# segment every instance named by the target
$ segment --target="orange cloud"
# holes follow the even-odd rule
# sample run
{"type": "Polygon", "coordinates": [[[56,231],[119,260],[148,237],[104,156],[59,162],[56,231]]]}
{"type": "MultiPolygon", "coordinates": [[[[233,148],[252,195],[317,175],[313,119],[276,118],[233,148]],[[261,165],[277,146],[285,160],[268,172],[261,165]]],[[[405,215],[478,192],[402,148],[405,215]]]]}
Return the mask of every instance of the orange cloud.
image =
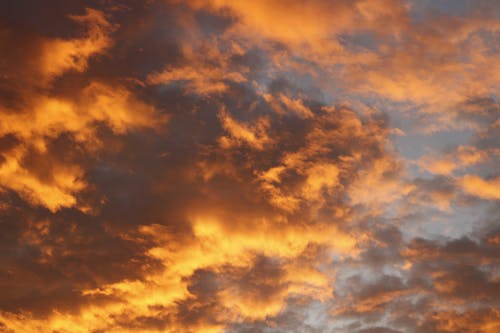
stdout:
{"type": "Polygon", "coordinates": [[[500,25],[482,5],[470,4],[476,10],[460,15],[446,12],[448,4],[424,4],[395,0],[284,1],[166,0],[140,2],[124,0],[119,5],[106,1],[89,10],[63,1],[50,10],[54,23],[27,7],[10,4],[0,12],[0,46],[9,45],[0,61],[0,267],[0,332],[213,332],[274,331],[397,332],[402,331],[473,332],[498,330],[498,312],[491,309],[498,287],[498,233],[495,200],[500,199],[500,179],[496,174],[498,109],[494,93],[499,80],[493,42],[500,25]],[[417,161],[407,160],[396,135],[412,141],[416,120],[431,123],[426,131],[465,128],[475,131],[469,142],[440,154],[429,154],[417,161]],[[421,178],[412,167],[430,171],[421,178]],[[466,200],[469,196],[493,201],[466,200]]]}
{"type": "Polygon", "coordinates": [[[443,175],[451,175],[455,170],[468,167],[485,161],[489,158],[490,152],[478,150],[477,148],[470,146],[460,146],[453,152],[448,154],[442,158],[429,156],[423,157],[419,164],[423,168],[433,173],[443,175]]]}
{"type": "Polygon", "coordinates": [[[77,205],[76,193],[86,188],[87,184],[84,179],[84,170],[78,165],[69,163],[63,164],[54,162],[48,166],[52,175],[48,178],[40,178],[32,169],[25,167],[24,162],[34,150],[40,154],[47,154],[47,145],[50,139],[56,138],[63,133],[71,133],[78,142],[92,150],[99,148],[100,144],[94,135],[96,126],[100,123],[106,124],[116,133],[124,133],[130,129],[145,127],[157,127],[165,121],[156,117],[156,112],[154,107],[136,99],[128,90],[122,87],[112,88],[104,84],[95,82],[84,88],[79,97],[74,100],[63,98],[40,96],[33,96],[30,109],[14,113],[7,109],[1,110],[4,119],[0,125],[0,136],[13,135],[22,142],[8,153],[3,155],[5,160],[0,166],[0,184],[4,187],[15,191],[33,204],[42,205],[53,211],[63,207],[71,207],[77,205]]]}
{"type": "Polygon", "coordinates": [[[286,112],[292,112],[304,118],[310,118],[314,116],[314,115],[310,109],[304,105],[303,101],[299,99],[293,99],[281,93],[276,99],[270,94],[263,94],[263,98],[270,104],[277,113],[282,114],[286,114],[286,112]]]}
{"type": "Polygon", "coordinates": [[[219,140],[220,145],[224,148],[229,148],[233,146],[238,146],[242,144],[246,144],[258,150],[264,149],[265,145],[272,143],[272,141],[266,132],[270,125],[269,120],[263,117],[258,119],[253,125],[249,126],[233,119],[229,113],[223,109],[219,112],[219,116],[222,126],[229,134],[229,136],[222,136],[219,140]]]}
{"type": "MultiPolygon", "coordinates": [[[[321,244],[342,255],[349,256],[355,254],[357,243],[354,237],[344,233],[332,225],[306,227],[283,224],[279,231],[274,228],[276,221],[249,221],[254,225],[238,229],[229,228],[214,218],[200,217],[193,221],[193,239],[180,241],[165,228],[159,225],[142,226],[141,233],[156,240],[157,246],[149,250],[150,255],[164,263],[163,270],[149,274],[142,280],[125,280],[90,290],[83,290],[83,295],[111,295],[120,300],[106,305],[89,305],[78,314],[54,314],[47,320],[34,320],[27,315],[21,316],[5,313],[0,314],[2,321],[10,327],[33,333],[43,325],[64,332],[75,332],[104,329],[112,331],[134,332],[133,328],[116,328],[115,320],[121,313],[128,313],[129,318],[137,318],[151,314],[152,307],[175,310],[178,303],[192,298],[186,279],[201,269],[212,269],[223,274],[227,267],[232,267],[222,282],[225,286],[216,295],[223,309],[216,314],[219,319],[225,321],[257,320],[278,314],[287,304],[287,298],[293,296],[309,297],[313,299],[327,299],[332,291],[330,284],[333,275],[326,275],[311,263],[298,264],[310,244],[321,244]],[[256,255],[276,259],[276,264],[259,264],[255,270],[248,271],[256,262],[256,255]]],[[[199,326],[174,322],[164,329],[168,332],[185,332],[202,327],[208,331],[219,332],[224,326],[215,324],[199,326]]]]}
{"type": "Polygon", "coordinates": [[[436,323],[436,327],[441,332],[455,332],[458,330],[465,332],[476,332],[493,333],[500,329],[500,315],[497,310],[481,311],[480,310],[476,311],[470,310],[472,311],[466,311],[462,313],[458,312],[445,311],[439,312],[433,315],[432,318],[436,323]]]}
{"type": "Polygon", "coordinates": [[[489,200],[496,200],[500,199],[500,178],[494,178],[490,180],[485,180],[475,175],[466,175],[458,182],[462,187],[463,191],[467,194],[481,198],[489,200]]]}
{"type": "Polygon", "coordinates": [[[366,1],[357,1],[354,5],[350,2],[342,1],[327,3],[320,1],[310,1],[306,4],[295,1],[290,2],[278,0],[268,1],[236,2],[223,0],[193,0],[188,3],[195,8],[207,8],[217,11],[229,9],[239,18],[238,33],[247,34],[257,33],[271,39],[302,43],[315,42],[333,37],[338,33],[353,29],[364,29],[377,26],[384,29],[376,22],[382,18],[396,24],[395,28],[402,24],[405,6],[396,1],[388,0],[366,1]],[[389,11],[383,8],[392,8],[389,11]]]}
{"type": "Polygon", "coordinates": [[[153,85],[157,85],[161,84],[166,85],[177,82],[184,83],[186,88],[187,92],[203,95],[218,94],[222,93],[228,90],[228,83],[240,83],[248,81],[245,75],[248,69],[244,67],[238,68],[232,68],[230,65],[230,57],[237,55],[242,55],[243,51],[239,45],[235,42],[231,42],[228,47],[224,47],[225,51],[223,53],[219,48],[219,44],[223,44],[218,40],[215,39],[209,42],[193,43],[194,45],[187,43],[183,45],[182,51],[184,55],[186,64],[176,67],[167,68],[162,71],[149,74],[147,78],[147,83],[153,85]]]}
{"type": "Polygon", "coordinates": [[[70,70],[81,72],[87,68],[87,64],[90,57],[102,53],[111,46],[112,41],[109,35],[114,26],[106,20],[104,13],[98,10],[87,8],[85,15],[77,16],[76,14],[70,17],[75,21],[88,27],[86,33],[82,38],[68,39],[63,39],[59,38],[43,40],[40,58],[40,70],[43,75],[48,78],[56,77],[70,70]]]}

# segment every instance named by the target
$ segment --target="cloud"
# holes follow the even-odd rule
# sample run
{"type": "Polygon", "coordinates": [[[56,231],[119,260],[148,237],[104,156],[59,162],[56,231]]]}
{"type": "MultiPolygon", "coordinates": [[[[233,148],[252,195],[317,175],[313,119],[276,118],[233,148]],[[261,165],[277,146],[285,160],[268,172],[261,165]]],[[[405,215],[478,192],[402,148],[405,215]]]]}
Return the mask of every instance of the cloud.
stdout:
{"type": "Polygon", "coordinates": [[[188,3],[195,8],[204,8],[217,11],[228,9],[239,19],[237,28],[239,33],[257,33],[271,39],[302,43],[312,43],[332,37],[336,34],[351,29],[368,29],[377,25],[377,20],[382,18],[396,24],[393,29],[397,29],[398,25],[402,24],[400,15],[404,12],[404,6],[396,1],[379,1],[375,3],[366,1],[357,1],[353,6],[344,0],[326,4],[320,1],[310,1],[307,5],[299,2],[285,3],[281,1],[257,1],[250,3],[238,3],[227,1],[199,1],[195,0],[188,3]],[[282,12],[280,16],[276,18],[275,12],[282,12]],[[385,10],[381,8],[390,8],[394,11],[385,10]],[[358,26],[354,26],[356,17],[358,26]],[[331,24],[333,18],[335,23],[331,24]]]}
{"type": "Polygon", "coordinates": [[[263,150],[265,145],[271,143],[272,141],[268,136],[266,132],[266,128],[269,128],[269,121],[264,118],[257,119],[256,124],[250,127],[245,124],[243,124],[232,118],[228,112],[222,109],[219,113],[219,117],[223,128],[229,133],[229,136],[221,136],[219,140],[221,147],[226,148],[231,148],[231,146],[237,146],[241,144],[246,144],[256,149],[263,150]]]}
{"type": "Polygon", "coordinates": [[[458,146],[455,151],[440,159],[433,158],[429,156],[422,158],[420,165],[425,169],[436,174],[449,175],[457,169],[467,168],[468,167],[483,162],[489,158],[489,151],[481,151],[472,146],[458,146]]]}
{"type": "Polygon", "coordinates": [[[3,154],[4,160],[0,168],[0,183],[4,187],[18,192],[30,202],[43,205],[53,211],[63,207],[71,207],[77,204],[75,194],[87,187],[81,167],[68,161],[51,159],[51,152],[47,146],[51,140],[61,135],[70,133],[74,137],[75,143],[85,149],[93,151],[101,145],[95,137],[95,130],[99,123],[107,124],[115,133],[122,133],[130,129],[141,127],[154,127],[162,123],[162,119],[153,119],[155,108],[137,100],[124,88],[118,87],[112,90],[109,86],[99,83],[92,83],[83,89],[77,100],[40,96],[35,96],[27,108],[14,113],[3,109],[4,119],[0,128],[0,134],[4,136],[13,136],[22,142],[8,152],[3,154]],[[28,163],[36,156],[40,159],[47,159],[41,166],[28,163]],[[44,173],[52,173],[43,178],[37,169],[45,168],[44,173]]]}
{"type": "Polygon", "coordinates": [[[422,3],[395,0],[283,1],[166,0],[134,1],[51,1],[50,6],[29,0],[0,6],[0,268],[0,331],[13,332],[343,332],[493,332],[498,330],[498,311],[494,310],[499,291],[498,124],[496,35],[499,27],[494,5],[481,1],[422,3]]]}
{"type": "Polygon", "coordinates": [[[167,85],[179,82],[185,82],[186,91],[202,95],[217,94],[225,92],[229,89],[227,82],[232,82],[239,83],[247,81],[246,74],[249,70],[243,66],[239,66],[240,68],[231,68],[231,57],[237,56],[242,54],[241,47],[235,42],[229,44],[229,50],[222,51],[216,46],[220,43],[216,38],[209,42],[201,43],[194,50],[191,44],[183,45],[182,50],[186,64],[178,67],[167,68],[162,71],[149,74],[147,80],[148,84],[156,85],[160,84],[167,85]]]}
{"type": "Polygon", "coordinates": [[[500,193],[498,189],[500,184],[500,179],[496,178],[489,180],[485,180],[475,175],[466,175],[461,179],[460,183],[465,193],[470,195],[475,196],[489,200],[493,200],[500,199],[500,193]]]}
{"type": "Polygon", "coordinates": [[[87,31],[84,37],[76,39],[62,39],[58,38],[52,39],[43,39],[41,43],[40,66],[40,71],[43,76],[51,78],[56,77],[69,70],[84,71],[88,65],[88,59],[92,56],[102,53],[111,46],[111,40],[108,35],[112,28],[112,26],[106,19],[102,12],[94,9],[87,8],[85,15],[74,15],[70,16],[71,19],[83,25],[88,25],[87,31]]]}

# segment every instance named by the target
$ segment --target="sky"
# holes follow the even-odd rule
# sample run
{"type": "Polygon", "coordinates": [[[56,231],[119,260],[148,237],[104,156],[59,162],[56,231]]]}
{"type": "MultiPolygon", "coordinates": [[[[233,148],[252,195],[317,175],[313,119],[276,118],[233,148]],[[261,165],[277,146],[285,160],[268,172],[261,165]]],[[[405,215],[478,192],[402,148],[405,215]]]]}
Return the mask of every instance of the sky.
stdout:
{"type": "Polygon", "coordinates": [[[322,333],[498,333],[500,328],[500,2],[492,0],[84,0],[13,0],[0,3],[0,333],[112,333],[153,332],[178,333],[322,333]]]}

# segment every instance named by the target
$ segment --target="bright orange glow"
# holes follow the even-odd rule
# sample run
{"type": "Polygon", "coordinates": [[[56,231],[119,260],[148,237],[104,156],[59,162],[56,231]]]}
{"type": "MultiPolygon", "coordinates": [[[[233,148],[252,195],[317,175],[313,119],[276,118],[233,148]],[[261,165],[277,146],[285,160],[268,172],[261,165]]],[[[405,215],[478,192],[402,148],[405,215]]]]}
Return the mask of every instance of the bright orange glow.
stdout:
{"type": "Polygon", "coordinates": [[[255,0],[41,1],[2,1],[0,5],[0,333],[109,333],[164,332],[171,333],[276,332],[399,333],[499,332],[500,234],[500,112],[499,3],[494,1],[342,0],[255,0]]]}

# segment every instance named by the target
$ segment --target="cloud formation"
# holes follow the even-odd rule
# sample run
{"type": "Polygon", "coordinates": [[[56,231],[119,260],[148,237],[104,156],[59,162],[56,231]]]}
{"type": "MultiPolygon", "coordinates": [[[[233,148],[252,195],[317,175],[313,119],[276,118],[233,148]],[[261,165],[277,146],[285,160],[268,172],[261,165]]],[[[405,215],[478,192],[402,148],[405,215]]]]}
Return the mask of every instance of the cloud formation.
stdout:
{"type": "Polygon", "coordinates": [[[50,1],[50,5],[29,0],[0,5],[0,321],[0,332],[361,332],[496,332],[500,329],[499,296],[500,212],[499,62],[498,58],[499,6],[488,1],[442,1],[437,3],[395,0],[281,1],[168,0],[134,1],[50,1]]]}

